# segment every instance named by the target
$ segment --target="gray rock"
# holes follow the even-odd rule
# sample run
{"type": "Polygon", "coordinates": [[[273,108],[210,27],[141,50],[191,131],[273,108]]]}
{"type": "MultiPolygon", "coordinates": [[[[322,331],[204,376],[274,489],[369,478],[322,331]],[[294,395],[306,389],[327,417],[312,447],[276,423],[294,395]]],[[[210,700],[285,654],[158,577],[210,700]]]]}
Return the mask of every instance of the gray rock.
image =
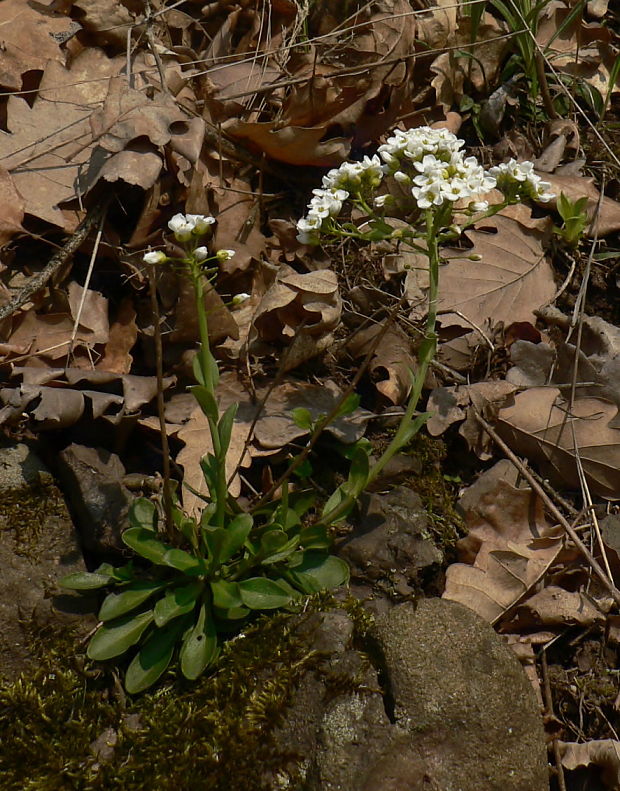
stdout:
{"type": "Polygon", "coordinates": [[[353,581],[378,583],[388,590],[404,596],[412,594],[417,583],[420,571],[442,562],[442,553],[433,543],[428,527],[428,517],[419,496],[407,487],[397,486],[386,495],[370,494],[362,498],[361,518],[355,532],[339,547],[338,554],[350,564],[353,581]]]}
{"type": "MultiPolygon", "coordinates": [[[[91,629],[95,618],[76,618],[77,613],[59,611],[66,603],[64,597],[53,598],[56,582],[63,575],[85,569],[74,528],[62,496],[45,465],[25,444],[19,444],[0,450],[0,591],[0,676],[13,679],[36,659],[33,643],[37,632],[43,635],[48,628],[66,628],[70,623],[82,634],[91,629]]],[[[86,598],[79,603],[88,611],[93,604],[86,598]]]]}
{"type": "Polygon", "coordinates": [[[542,720],[534,692],[517,658],[488,624],[464,606],[440,598],[420,601],[417,609],[411,604],[398,605],[377,622],[377,638],[386,666],[395,730],[394,742],[357,791],[414,791],[481,791],[542,791],[548,789],[548,773],[542,720]]]}
{"type": "Polygon", "coordinates": [[[103,449],[72,444],[59,454],[59,475],[75,515],[83,549],[101,558],[113,558],[125,549],[121,539],[122,532],[128,525],[127,518],[128,510],[133,498],[130,492],[122,483],[126,471],[118,456],[103,449]]]}

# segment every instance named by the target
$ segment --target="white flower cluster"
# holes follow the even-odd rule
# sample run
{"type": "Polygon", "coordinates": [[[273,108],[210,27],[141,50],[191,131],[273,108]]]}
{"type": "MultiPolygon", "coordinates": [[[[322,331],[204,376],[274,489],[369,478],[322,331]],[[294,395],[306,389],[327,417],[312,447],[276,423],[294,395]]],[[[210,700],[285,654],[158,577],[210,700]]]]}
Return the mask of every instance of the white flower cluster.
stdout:
{"type": "Polygon", "coordinates": [[[344,202],[349,197],[351,192],[356,192],[366,188],[373,188],[379,185],[384,174],[380,159],[376,155],[371,158],[365,156],[361,162],[345,162],[339,168],[330,170],[322,179],[322,188],[313,190],[313,197],[308,206],[308,214],[297,222],[298,233],[297,240],[304,244],[318,244],[321,230],[327,218],[336,218],[341,210],[344,202]]]}
{"type": "MultiPolygon", "coordinates": [[[[318,244],[329,219],[337,217],[344,203],[351,195],[364,194],[379,186],[384,176],[389,176],[408,189],[418,208],[423,210],[459,201],[468,201],[468,209],[473,212],[485,211],[489,205],[483,196],[497,185],[503,191],[508,202],[529,198],[545,202],[554,196],[547,192],[550,186],[534,173],[534,165],[530,162],[518,163],[513,159],[486,172],[474,156],[466,157],[462,149],[465,142],[446,129],[425,126],[403,131],[397,129],[372,159],[366,156],[361,162],[343,163],[339,168],[330,170],[323,178],[322,189],[315,189],[306,216],[297,222],[298,241],[307,244],[318,244]]],[[[388,194],[374,197],[375,208],[383,208],[395,199],[388,194]]]]}
{"type": "Polygon", "coordinates": [[[211,225],[215,223],[215,219],[210,216],[191,214],[184,215],[179,213],[172,217],[168,224],[169,229],[173,232],[178,242],[187,242],[194,236],[201,236],[207,233],[211,225]]]}
{"type": "Polygon", "coordinates": [[[528,161],[518,162],[513,158],[508,161],[491,168],[490,172],[496,180],[499,189],[506,192],[512,197],[523,199],[528,198],[548,203],[555,195],[550,192],[551,184],[542,180],[534,171],[534,164],[528,161]]]}
{"type": "MultiPolygon", "coordinates": [[[[474,200],[478,195],[486,193],[495,186],[495,179],[487,173],[474,157],[465,157],[461,149],[465,143],[447,130],[428,127],[420,127],[405,131],[397,130],[377,151],[385,163],[385,172],[404,185],[411,186],[411,193],[419,209],[427,209],[433,206],[439,206],[447,201],[452,202],[470,198],[474,200]]],[[[485,201],[477,201],[475,208],[478,212],[487,207],[485,201]]]]}

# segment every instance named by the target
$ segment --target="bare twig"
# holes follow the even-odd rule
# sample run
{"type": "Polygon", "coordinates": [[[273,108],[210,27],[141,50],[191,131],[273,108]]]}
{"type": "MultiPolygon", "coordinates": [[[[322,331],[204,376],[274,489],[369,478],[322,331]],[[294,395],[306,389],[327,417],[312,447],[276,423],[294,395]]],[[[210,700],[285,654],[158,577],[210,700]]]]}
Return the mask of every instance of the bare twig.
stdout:
{"type": "Polygon", "coordinates": [[[620,592],[610,579],[581,539],[577,533],[527,468],[483,417],[475,405],[471,405],[479,423],[494,441],[517,468],[543,502],[545,506],[556,521],[560,524],[590,565],[593,571],[598,577],[604,586],[609,592],[616,604],[620,605],[620,592]]]}
{"type": "Polygon", "coordinates": [[[66,243],[50,260],[41,272],[31,278],[13,299],[5,305],[0,307],[0,320],[8,317],[29,301],[32,295],[47,285],[53,276],[69,261],[86,239],[93,227],[97,225],[106,212],[111,198],[109,198],[90,210],[86,217],[75,232],[66,243]]]}
{"type": "MultiPolygon", "coordinates": [[[[546,646],[541,653],[541,666],[543,681],[543,689],[546,712],[548,717],[554,717],[553,699],[551,689],[546,656],[546,646]]],[[[558,785],[559,791],[566,791],[566,786],[559,747],[558,739],[554,737],[552,743],[557,775],[558,785]]]]}

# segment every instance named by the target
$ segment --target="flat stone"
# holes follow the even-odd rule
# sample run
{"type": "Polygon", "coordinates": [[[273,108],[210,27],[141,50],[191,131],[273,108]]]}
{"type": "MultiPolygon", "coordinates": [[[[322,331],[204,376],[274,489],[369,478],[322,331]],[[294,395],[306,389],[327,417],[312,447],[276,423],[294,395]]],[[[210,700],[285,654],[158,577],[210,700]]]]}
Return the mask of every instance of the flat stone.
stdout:
{"type": "Polygon", "coordinates": [[[359,791],[500,791],[547,791],[549,785],[545,742],[541,716],[533,689],[516,657],[489,625],[472,611],[457,603],[440,599],[425,599],[416,606],[408,603],[396,606],[376,622],[376,637],[384,659],[395,731],[393,743],[359,787],[359,791]]]}

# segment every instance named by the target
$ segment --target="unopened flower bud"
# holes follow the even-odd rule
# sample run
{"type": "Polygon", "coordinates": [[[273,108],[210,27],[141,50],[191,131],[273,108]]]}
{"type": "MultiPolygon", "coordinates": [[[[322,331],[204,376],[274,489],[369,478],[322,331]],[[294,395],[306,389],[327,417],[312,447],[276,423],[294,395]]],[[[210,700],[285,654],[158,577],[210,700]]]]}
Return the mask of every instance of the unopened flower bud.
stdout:
{"type": "Polygon", "coordinates": [[[472,254],[468,256],[468,260],[473,261],[481,261],[482,259],[482,255],[478,254],[472,254]]]}
{"type": "Polygon", "coordinates": [[[236,306],[242,304],[246,301],[251,298],[251,295],[247,293],[239,293],[232,298],[231,305],[236,306]]]}
{"type": "Polygon", "coordinates": [[[166,263],[168,257],[161,251],[151,251],[153,252],[146,253],[143,257],[143,261],[148,264],[153,264],[153,265],[166,263]]]}
{"type": "Polygon", "coordinates": [[[462,228],[456,224],[452,224],[454,225],[449,226],[449,231],[454,234],[458,236],[460,236],[462,232],[462,228]]]}
{"type": "Polygon", "coordinates": [[[235,255],[235,250],[223,249],[218,251],[217,251],[216,255],[217,259],[221,262],[227,261],[235,255]]]}
{"type": "Polygon", "coordinates": [[[201,263],[209,257],[209,252],[207,247],[202,246],[195,249],[193,254],[196,262],[201,263]]]}

